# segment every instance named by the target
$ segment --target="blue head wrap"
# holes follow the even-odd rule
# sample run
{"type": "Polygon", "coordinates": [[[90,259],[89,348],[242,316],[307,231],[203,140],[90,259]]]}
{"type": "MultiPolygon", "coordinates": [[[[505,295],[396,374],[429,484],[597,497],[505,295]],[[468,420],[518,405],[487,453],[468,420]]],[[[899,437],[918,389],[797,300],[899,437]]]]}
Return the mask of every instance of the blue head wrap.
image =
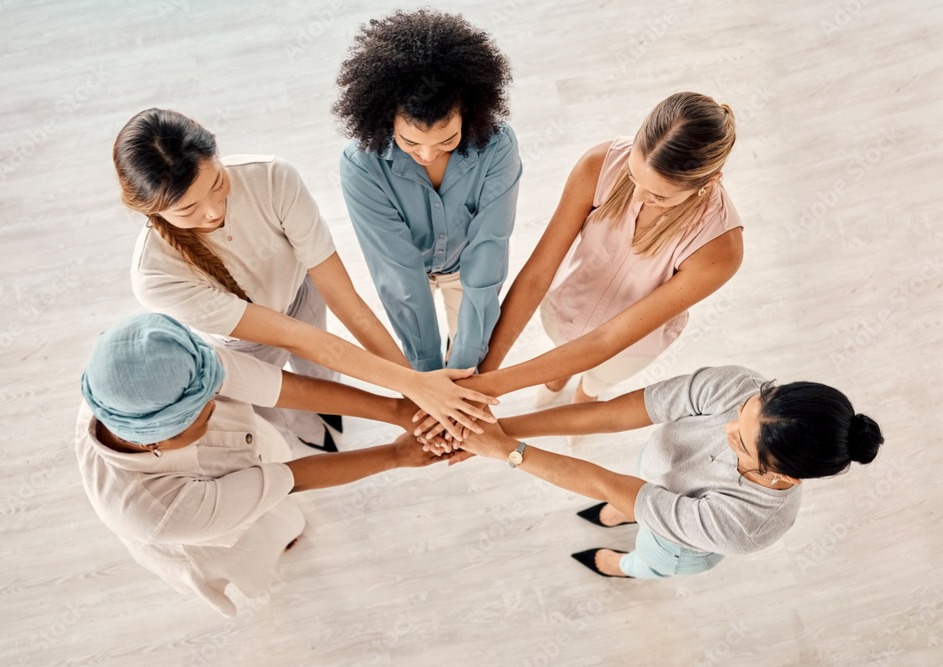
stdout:
{"type": "Polygon", "coordinates": [[[82,392],[95,417],[117,436],[136,444],[152,444],[177,435],[185,430],[196,420],[204,406],[213,398],[223,381],[225,372],[214,350],[187,328],[169,316],[158,314],[147,314],[133,317],[107,330],[100,335],[82,378],[82,392]]]}

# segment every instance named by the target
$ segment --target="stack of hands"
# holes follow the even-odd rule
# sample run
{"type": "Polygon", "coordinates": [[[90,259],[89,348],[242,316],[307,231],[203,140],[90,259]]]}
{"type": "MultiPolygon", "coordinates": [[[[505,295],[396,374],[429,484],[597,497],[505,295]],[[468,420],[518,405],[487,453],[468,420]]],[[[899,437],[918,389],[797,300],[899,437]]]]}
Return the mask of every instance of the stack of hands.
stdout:
{"type": "MultiPolygon", "coordinates": [[[[518,441],[506,435],[499,422],[488,406],[497,404],[498,400],[473,392],[484,401],[474,403],[463,401],[464,405],[452,410],[442,410],[446,414],[455,414],[454,418],[446,417],[445,424],[421,409],[415,410],[409,424],[403,424],[407,431],[394,442],[404,466],[411,467],[422,466],[446,460],[451,465],[464,461],[476,455],[504,460],[517,447],[518,441]]],[[[416,408],[410,400],[404,399],[404,403],[416,408]]]]}

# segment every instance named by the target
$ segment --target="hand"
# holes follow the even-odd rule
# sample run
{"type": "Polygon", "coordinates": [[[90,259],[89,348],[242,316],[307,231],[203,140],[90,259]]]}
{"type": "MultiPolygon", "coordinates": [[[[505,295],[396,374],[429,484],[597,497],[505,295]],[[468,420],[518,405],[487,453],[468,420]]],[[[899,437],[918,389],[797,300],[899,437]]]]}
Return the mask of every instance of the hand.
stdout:
{"type": "MultiPolygon", "coordinates": [[[[420,424],[414,428],[413,432],[423,444],[430,443],[437,443],[441,444],[445,442],[452,444],[457,448],[458,444],[472,431],[469,427],[453,422],[453,426],[461,431],[459,438],[454,438],[447,428],[421,410],[418,410],[413,417],[413,422],[420,422],[420,424]]],[[[476,406],[483,409],[485,404],[480,404],[476,406]]],[[[472,421],[478,421],[473,416],[472,421]]],[[[475,432],[480,432],[480,428],[475,432]]]]}
{"type": "MultiPolygon", "coordinates": [[[[474,369],[442,369],[425,373],[417,373],[414,383],[414,389],[406,394],[428,415],[444,426],[454,439],[461,440],[461,430],[463,426],[474,432],[480,432],[481,428],[475,424],[475,419],[494,422],[495,418],[487,411],[474,405],[475,402],[490,405],[496,405],[500,402],[494,398],[473,390],[461,387],[452,381],[468,377],[474,373],[474,369]]],[[[414,432],[416,436],[424,430],[417,428],[414,432]]]]}
{"type": "Polygon", "coordinates": [[[460,446],[463,451],[482,456],[505,460],[509,453],[518,446],[518,441],[506,435],[498,423],[484,422],[482,426],[482,433],[471,433],[462,441],[460,446]]]}
{"type": "Polygon", "coordinates": [[[413,401],[404,397],[394,399],[396,403],[395,416],[395,425],[401,428],[405,431],[409,432],[414,429],[414,415],[421,413],[425,415],[423,411],[419,410],[413,401]]]}
{"type": "Polygon", "coordinates": [[[459,450],[450,455],[448,461],[448,466],[452,466],[462,462],[476,456],[475,454],[463,450],[459,450]]]}
{"type": "MultiPolygon", "coordinates": [[[[420,437],[416,439],[423,445],[423,450],[440,456],[446,455],[448,459],[448,465],[451,466],[469,459],[475,456],[473,453],[459,449],[460,445],[451,438],[450,434],[446,433],[445,436],[437,436],[427,441],[420,437]]],[[[470,432],[463,427],[463,438],[467,438],[470,432]]]]}
{"type": "Polygon", "coordinates": [[[438,462],[449,460],[451,454],[440,455],[432,452],[427,452],[424,449],[412,434],[406,432],[397,438],[391,445],[393,447],[395,459],[397,463],[397,467],[423,467],[438,462]]]}

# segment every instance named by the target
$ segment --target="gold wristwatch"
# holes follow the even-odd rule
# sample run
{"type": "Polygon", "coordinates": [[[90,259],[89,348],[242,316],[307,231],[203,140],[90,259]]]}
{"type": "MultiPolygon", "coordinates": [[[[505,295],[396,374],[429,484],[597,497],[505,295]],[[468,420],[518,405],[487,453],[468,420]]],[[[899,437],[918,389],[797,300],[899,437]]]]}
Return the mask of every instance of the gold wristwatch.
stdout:
{"type": "Polygon", "coordinates": [[[516,449],[509,453],[508,458],[508,463],[511,468],[517,468],[523,461],[523,457],[524,451],[528,444],[522,441],[521,441],[516,449]]]}

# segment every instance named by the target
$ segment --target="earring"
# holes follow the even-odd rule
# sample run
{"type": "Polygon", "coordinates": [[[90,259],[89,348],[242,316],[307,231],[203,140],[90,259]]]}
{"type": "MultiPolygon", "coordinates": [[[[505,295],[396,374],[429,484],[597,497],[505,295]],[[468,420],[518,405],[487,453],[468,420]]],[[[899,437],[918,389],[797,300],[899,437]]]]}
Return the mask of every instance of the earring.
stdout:
{"type": "Polygon", "coordinates": [[[701,197],[706,193],[706,186],[703,186],[698,192],[698,196],[701,197]]]}

